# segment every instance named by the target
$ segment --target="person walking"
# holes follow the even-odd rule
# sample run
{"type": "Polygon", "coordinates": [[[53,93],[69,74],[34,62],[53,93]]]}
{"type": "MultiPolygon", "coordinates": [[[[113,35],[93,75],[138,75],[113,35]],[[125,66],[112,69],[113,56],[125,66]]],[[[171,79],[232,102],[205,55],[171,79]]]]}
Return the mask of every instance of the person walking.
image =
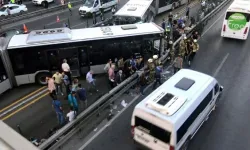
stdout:
{"type": "Polygon", "coordinates": [[[153,86],[153,90],[155,90],[157,85],[158,82],[160,86],[162,84],[161,81],[161,76],[162,70],[163,72],[162,66],[157,66],[155,70],[155,80],[153,86]]]}
{"type": "Polygon", "coordinates": [[[71,73],[69,64],[68,64],[66,59],[64,59],[62,64],[62,68],[63,72],[67,75],[71,86],[72,83],[71,74],[71,73]]]}
{"type": "Polygon", "coordinates": [[[71,91],[73,92],[69,94],[68,97],[68,101],[70,106],[73,107],[74,112],[75,110],[75,115],[79,114],[78,113],[79,108],[78,110],[78,104],[76,96],[76,92],[75,91],[71,91]]]}
{"type": "Polygon", "coordinates": [[[199,49],[199,44],[198,44],[196,39],[195,38],[193,45],[192,52],[190,54],[189,59],[189,63],[191,66],[191,63],[193,60],[196,54],[196,53],[199,49]]]}
{"type": "Polygon", "coordinates": [[[69,122],[73,121],[74,120],[76,115],[75,116],[76,112],[75,112],[73,107],[70,107],[70,111],[68,112],[66,116],[67,116],[69,122]]]}
{"type": "Polygon", "coordinates": [[[72,15],[72,11],[71,8],[72,10],[72,6],[71,2],[68,2],[68,7],[71,17],[72,15]]]}
{"type": "Polygon", "coordinates": [[[108,74],[109,69],[110,69],[112,64],[112,60],[110,58],[104,68],[104,71],[108,74]]]}
{"type": "Polygon", "coordinates": [[[190,10],[189,4],[187,4],[186,9],[186,18],[188,19],[189,18],[189,14],[190,10]]]}
{"type": "Polygon", "coordinates": [[[123,82],[124,78],[123,71],[121,70],[120,69],[116,75],[115,80],[115,81],[117,85],[118,85],[123,82]]]}
{"type": "Polygon", "coordinates": [[[77,91],[78,89],[79,80],[76,78],[74,78],[72,85],[71,91],[77,91]]]}
{"type": "Polygon", "coordinates": [[[140,89],[140,93],[143,97],[144,95],[144,90],[147,84],[147,80],[145,76],[145,73],[143,72],[140,77],[139,80],[140,89]]]}
{"type": "Polygon", "coordinates": [[[56,94],[60,93],[59,92],[59,88],[62,96],[63,96],[62,81],[63,83],[62,77],[63,79],[62,75],[62,73],[61,75],[58,71],[51,77],[53,77],[56,89],[56,94]]]}
{"type": "Polygon", "coordinates": [[[179,53],[178,56],[175,58],[174,63],[174,73],[178,72],[181,68],[182,70],[183,63],[183,59],[179,53]]]}
{"type": "MultiPolygon", "coordinates": [[[[85,104],[85,109],[86,107],[87,109],[87,104],[86,91],[84,87],[83,89],[81,84],[78,84],[78,88],[77,93],[78,96],[80,101],[81,101],[82,105],[84,102],[85,104]]],[[[82,108],[84,108],[83,105],[82,106],[82,108]]]]}
{"type": "Polygon", "coordinates": [[[166,28],[166,24],[165,19],[163,19],[161,25],[161,26],[164,30],[164,32],[166,28]]]}
{"type": "Polygon", "coordinates": [[[115,87],[115,65],[112,65],[110,69],[109,70],[108,75],[109,73],[109,83],[112,89],[113,88],[115,87]]]}
{"type": "Polygon", "coordinates": [[[124,61],[123,57],[120,57],[119,61],[118,59],[118,68],[119,70],[123,70],[124,68],[124,61]]]}
{"type": "Polygon", "coordinates": [[[71,94],[70,93],[70,82],[68,77],[63,71],[62,73],[62,79],[64,83],[66,90],[67,95],[71,94]]]}
{"type": "Polygon", "coordinates": [[[47,80],[48,86],[49,94],[52,99],[56,96],[56,89],[55,84],[53,78],[49,77],[46,77],[46,82],[47,80]]]}
{"type": "Polygon", "coordinates": [[[92,88],[93,89],[97,92],[99,91],[96,89],[95,79],[93,77],[93,71],[91,70],[87,73],[86,78],[87,83],[88,81],[89,86],[89,90],[90,92],[92,88]]]}
{"type": "Polygon", "coordinates": [[[53,98],[52,105],[52,109],[53,107],[56,113],[59,124],[59,125],[63,125],[64,124],[64,120],[63,111],[61,103],[56,97],[55,95],[53,98]]]}

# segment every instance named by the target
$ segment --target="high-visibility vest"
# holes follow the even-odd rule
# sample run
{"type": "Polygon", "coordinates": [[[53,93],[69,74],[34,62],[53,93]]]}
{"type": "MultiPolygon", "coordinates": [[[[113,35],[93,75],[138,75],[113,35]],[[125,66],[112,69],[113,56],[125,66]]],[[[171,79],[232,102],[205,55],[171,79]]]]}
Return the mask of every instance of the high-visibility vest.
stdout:
{"type": "Polygon", "coordinates": [[[70,3],[68,3],[68,8],[72,9],[70,8],[72,8],[72,4],[70,3]]]}
{"type": "Polygon", "coordinates": [[[15,2],[15,0],[11,0],[11,3],[14,4],[15,2]]]}
{"type": "Polygon", "coordinates": [[[193,52],[197,52],[199,49],[199,44],[198,43],[194,43],[193,46],[193,52]]]}

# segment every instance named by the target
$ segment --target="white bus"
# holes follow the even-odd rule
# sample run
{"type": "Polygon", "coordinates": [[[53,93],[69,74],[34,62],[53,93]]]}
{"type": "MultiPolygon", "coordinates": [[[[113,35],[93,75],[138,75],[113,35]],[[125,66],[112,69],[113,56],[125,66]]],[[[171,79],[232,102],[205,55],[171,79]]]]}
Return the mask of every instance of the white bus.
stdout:
{"type": "Polygon", "coordinates": [[[226,13],[223,24],[221,34],[222,38],[223,37],[238,39],[246,40],[248,36],[250,23],[249,24],[250,18],[250,1],[236,0],[238,1],[234,1],[227,10],[226,13]]]}
{"type": "Polygon", "coordinates": [[[186,150],[190,141],[202,125],[208,118],[210,114],[215,107],[223,88],[217,81],[216,79],[208,75],[195,71],[187,69],[182,69],[164,83],[138,104],[136,106],[133,112],[131,122],[133,139],[134,139],[136,145],[143,148],[157,150],[186,150]]]}
{"type": "Polygon", "coordinates": [[[164,46],[163,37],[164,32],[162,28],[153,23],[144,23],[146,24],[128,25],[120,26],[102,27],[78,29],[71,30],[67,28],[62,28],[32,31],[28,34],[23,34],[15,35],[5,43],[5,47],[1,49],[1,53],[5,56],[4,63],[7,68],[7,74],[11,81],[12,87],[24,84],[33,83],[46,84],[45,77],[55,71],[61,71],[62,60],[67,59],[70,66],[73,76],[78,76],[83,75],[88,72],[89,69],[93,70],[95,74],[104,73],[104,66],[110,58],[113,62],[120,57],[122,57],[126,60],[136,53],[144,57],[148,55],[159,54],[163,51],[164,46]]]}
{"type": "Polygon", "coordinates": [[[178,7],[184,4],[188,3],[188,0],[154,0],[155,6],[157,14],[159,14],[169,10],[173,10],[178,7]]]}
{"type": "Polygon", "coordinates": [[[114,20],[113,20],[116,25],[129,24],[134,24],[138,23],[151,22],[153,21],[155,16],[156,16],[156,9],[154,5],[153,7],[153,0],[130,0],[120,9],[114,14],[114,20]]]}

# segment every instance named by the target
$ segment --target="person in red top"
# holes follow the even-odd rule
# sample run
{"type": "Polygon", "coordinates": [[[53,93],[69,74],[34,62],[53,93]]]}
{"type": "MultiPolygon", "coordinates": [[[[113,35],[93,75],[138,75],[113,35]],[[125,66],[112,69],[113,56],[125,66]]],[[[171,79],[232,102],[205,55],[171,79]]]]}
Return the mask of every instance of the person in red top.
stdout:
{"type": "Polygon", "coordinates": [[[48,84],[48,88],[51,98],[54,99],[56,95],[56,89],[54,81],[54,79],[50,77],[46,77],[46,80],[48,84]]]}
{"type": "Polygon", "coordinates": [[[111,88],[115,87],[115,65],[111,65],[111,67],[108,72],[109,76],[109,80],[111,87],[111,88]]]}

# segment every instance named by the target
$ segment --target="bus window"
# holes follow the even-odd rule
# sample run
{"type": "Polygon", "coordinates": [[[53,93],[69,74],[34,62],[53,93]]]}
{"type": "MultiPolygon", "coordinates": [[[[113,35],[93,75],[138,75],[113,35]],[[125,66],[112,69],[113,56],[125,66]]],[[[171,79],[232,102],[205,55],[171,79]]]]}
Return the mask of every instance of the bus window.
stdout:
{"type": "Polygon", "coordinates": [[[90,48],[89,53],[90,65],[97,65],[106,64],[108,59],[109,59],[108,57],[107,59],[103,49],[104,45],[103,47],[104,44],[98,41],[93,41],[92,43],[92,47],[90,48]]]}
{"type": "MultiPolygon", "coordinates": [[[[232,15],[236,13],[239,13],[237,12],[227,12],[225,19],[228,20],[228,18],[232,15]]],[[[250,19],[250,14],[238,12],[241,14],[245,16],[247,20],[248,23],[250,19]]]]}
{"type": "Polygon", "coordinates": [[[49,68],[50,70],[55,71],[61,70],[60,66],[60,62],[58,58],[58,51],[56,50],[49,50],[51,51],[47,51],[47,56],[50,68],[49,66],[49,68]]]}

